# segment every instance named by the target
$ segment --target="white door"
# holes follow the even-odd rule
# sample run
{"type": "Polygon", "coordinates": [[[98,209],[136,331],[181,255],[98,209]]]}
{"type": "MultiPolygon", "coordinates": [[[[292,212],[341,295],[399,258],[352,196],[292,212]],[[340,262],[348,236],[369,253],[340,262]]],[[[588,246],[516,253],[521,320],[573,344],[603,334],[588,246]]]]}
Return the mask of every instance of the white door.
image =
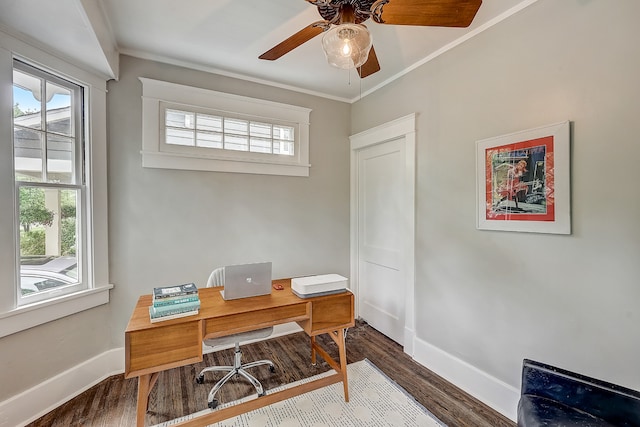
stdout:
{"type": "Polygon", "coordinates": [[[403,212],[406,197],[405,178],[405,137],[399,138],[361,149],[357,151],[358,257],[358,292],[360,316],[373,327],[399,343],[404,344],[406,282],[403,254],[404,237],[403,212]]]}

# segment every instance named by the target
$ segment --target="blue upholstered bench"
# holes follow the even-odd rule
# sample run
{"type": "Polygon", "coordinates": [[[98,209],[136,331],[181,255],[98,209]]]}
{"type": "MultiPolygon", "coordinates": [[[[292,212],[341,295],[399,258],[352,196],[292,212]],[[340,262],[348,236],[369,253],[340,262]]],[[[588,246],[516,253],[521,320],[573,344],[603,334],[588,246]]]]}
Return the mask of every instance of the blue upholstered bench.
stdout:
{"type": "Polygon", "coordinates": [[[640,427],[640,392],[530,360],[525,359],[523,363],[521,396],[518,406],[518,427],[554,426],[573,427],[640,427]]]}

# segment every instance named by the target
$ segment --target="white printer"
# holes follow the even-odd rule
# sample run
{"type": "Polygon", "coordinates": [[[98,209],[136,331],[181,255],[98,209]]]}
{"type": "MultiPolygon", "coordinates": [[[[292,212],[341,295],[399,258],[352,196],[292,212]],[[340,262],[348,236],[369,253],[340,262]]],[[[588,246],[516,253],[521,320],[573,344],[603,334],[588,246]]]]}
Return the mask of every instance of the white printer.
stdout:
{"type": "Polygon", "coordinates": [[[306,298],[345,292],[347,289],[348,279],[338,274],[326,274],[322,275],[309,276],[293,278],[291,282],[291,288],[294,294],[301,298],[306,298]]]}

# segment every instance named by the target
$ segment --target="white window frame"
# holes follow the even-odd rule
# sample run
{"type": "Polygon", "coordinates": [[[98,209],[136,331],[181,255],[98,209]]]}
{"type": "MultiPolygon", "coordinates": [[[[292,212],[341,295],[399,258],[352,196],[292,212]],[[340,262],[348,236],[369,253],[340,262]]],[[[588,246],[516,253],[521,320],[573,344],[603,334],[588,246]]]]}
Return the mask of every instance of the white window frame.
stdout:
{"type": "Polygon", "coordinates": [[[108,290],[114,287],[108,283],[107,179],[106,122],[106,78],[94,75],[63,60],[58,56],[43,51],[0,31],[0,139],[11,143],[0,144],[0,258],[0,337],[5,336],[110,302],[108,290]],[[86,196],[83,201],[86,212],[87,247],[85,254],[87,258],[87,288],[65,295],[55,295],[45,300],[19,306],[18,286],[20,273],[16,248],[18,244],[16,231],[18,212],[14,171],[12,112],[13,86],[13,62],[14,58],[84,87],[85,123],[85,174],[86,196]]]}
{"type": "Polygon", "coordinates": [[[142,167],[277,175],[309,177],[309,120],[311,109],[189,86],[140,77],[143,87],[142,104],[143,122],[142,167]],[[185,111],[207,113],[267,123],[280,124],[294,127],[295,137],[294,156],[278,155],[209,148],[198,148],[165,144],[164,139],[165,108],[173,108],[185,111]]]}
{"type": "MultiPolygon", "coordinates": [[[[83,170],[84,156],[83,150],[85,133],[83,124],[85,115],[83,87],[71,82],[74,86],[79,86],[81,93],[77,93],[73,87],[66,84],[65,80],[41,67],[37,67],[15,58],[14,69],[24,73],[45,79],[49,82],[68,88],[73,91],[73,99],[71,103],[74,108],[70,112],[74,129],[72,136],[74,140],[73,183],[52,183],[49,179],[34,181],[16,181],[17,191],[22,188],[35,188],[57,190],[76,190],[77,194],[76,206],[79,212],[77,219],[79,225],[76,238],[77,251],[76,256],[77,261],[78,283],[39,292],[25,296],[18,292],[18,306],[22,306],[51,299],[55,296],[70,294],[81,290],[88,289],[88,277],[87,273],[89,266],[87,262],[86,227],[86,188],[83,170]]],[[[51,134],[46,125],[46,107],[40,111],[42,127],[39,131],[47,135],[51,134]]],[[[48,152],[42,152],[42,162],[43,172],[45,175],[48,168],[48,152]]],[[[16,236],[18,243],[15,254],[20,254],[20,225],[17,223],[16,236]]],[[[22,261],[18,260],[18,271],[22,261]]]]}

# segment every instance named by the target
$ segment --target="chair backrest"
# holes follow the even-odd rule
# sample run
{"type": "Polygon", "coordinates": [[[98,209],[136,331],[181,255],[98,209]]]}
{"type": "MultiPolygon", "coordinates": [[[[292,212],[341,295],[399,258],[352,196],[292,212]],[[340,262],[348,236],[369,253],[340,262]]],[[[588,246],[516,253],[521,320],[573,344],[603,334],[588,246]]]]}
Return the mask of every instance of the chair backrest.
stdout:
{"type": "Polygon", "coordinates": [[[213,270],[208,279],[206,287],[216,287],[223,286],[224,284],[224,267],[220,267],[213,270]]]}

